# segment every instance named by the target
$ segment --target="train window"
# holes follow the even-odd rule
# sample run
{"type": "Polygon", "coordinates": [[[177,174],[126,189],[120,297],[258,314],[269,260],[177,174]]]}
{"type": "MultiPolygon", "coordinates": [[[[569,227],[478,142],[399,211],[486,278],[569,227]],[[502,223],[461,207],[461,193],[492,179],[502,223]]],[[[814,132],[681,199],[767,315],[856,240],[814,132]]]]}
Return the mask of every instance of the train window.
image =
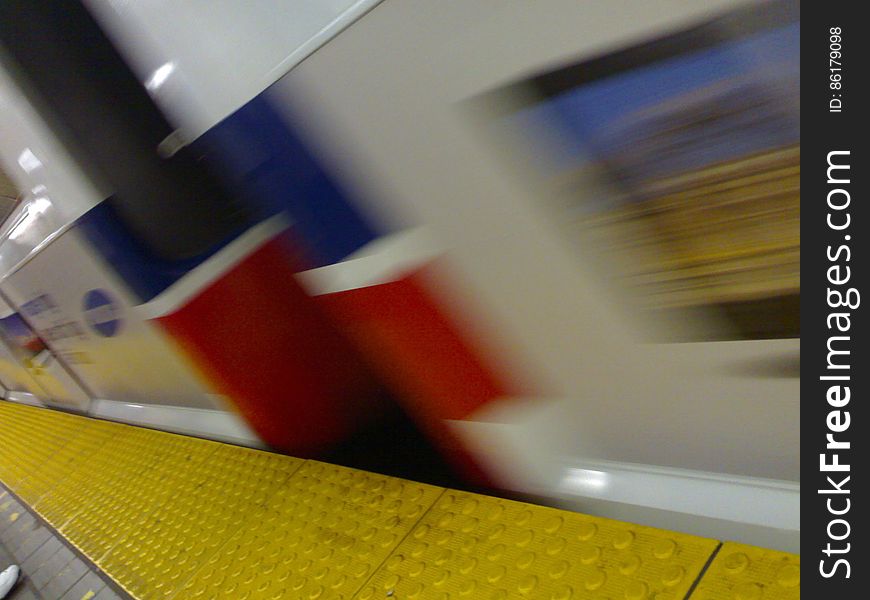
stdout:
{"type": "Polygon", "coordinates": [[[647,315],[674,321],[712,315],[719,326],[705,326],[689,336],[695,339],[752,339],[799,337],[800,178],[799,15],[795,2],[778,2],[726,15],[714,21],[631,48],[549,72],[502,91],[511,96],[511,110],[498,121],[536,149],[535,167],[548,194],[560,197],[560,219],[569,235],[582,237],[586,246],[602,256],[619,257],[617,277],[647,315]]]}

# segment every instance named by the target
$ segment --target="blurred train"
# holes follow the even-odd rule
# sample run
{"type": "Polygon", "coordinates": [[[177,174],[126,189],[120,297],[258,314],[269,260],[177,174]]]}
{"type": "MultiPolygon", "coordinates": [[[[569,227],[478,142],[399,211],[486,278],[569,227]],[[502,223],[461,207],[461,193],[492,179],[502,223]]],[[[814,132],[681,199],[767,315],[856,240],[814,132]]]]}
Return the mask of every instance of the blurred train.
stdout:
{"type": "MultiPolygon", "coordinates": [[[[0,230],[0,375],[6,398],[306,456],[320,456],[399,405],[467,481],[537,497],[556,505],[698,534],[799,551],[799,102],[799,11],[795,3],[691,2],[440,2],[384,0],[253,0],[245,1],[10,0],[0,4],[0,154],[9,213],[0,230]]],[[[394,439],[396,454],[416,452],[394,439]]]]}

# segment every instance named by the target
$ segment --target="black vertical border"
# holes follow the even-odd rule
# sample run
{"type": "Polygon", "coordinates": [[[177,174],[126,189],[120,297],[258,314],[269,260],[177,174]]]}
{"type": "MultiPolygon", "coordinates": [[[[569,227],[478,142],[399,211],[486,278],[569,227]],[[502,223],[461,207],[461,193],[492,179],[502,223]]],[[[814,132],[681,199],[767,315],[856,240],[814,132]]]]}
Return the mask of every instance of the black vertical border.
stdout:
{"type": "MultiPolygon", "coordinates": [[[[870,30],[859,12],[860,3],[837,0],[805,3],[801,36],[802,150],[802,275],[801,335],[803,348],[801,397],[802,449],[802,590],[806,598],[852,599],[868,597],[868,569],[865,563],[867,534],[863,525],[867,496],[865,459],[858,457],[867,455],[867,412],[862,406],[868,396],[867,307],[863,305],[870,297],[862,299],[855,308],[829,306],[828,291],[856,289],[860,295],[867,293],[866,276],[868,261],[866,236],[870,235],[870,219],[867,208],[867,173],[866,124],[867,98],[865,82],[870,30]],[[839,155],[835,160],[851,165],[847,176],[841,169],[833,178],[849,178],[848,184],[828,183],[828,155],[834,151],[848,151],[849,155],[839,155]],[[831,71],[831,28],[841,27],[842,71],[831,71]],[[851,394],[849,403],[839,407],[830,405],[827,395],[830,385],[849,385],[851,394]],[[828,207],[828,192],[840,187],[849,191],[849,207],[839,212],[828,207]],[[849,354],[836,356],[835,361],[850,368],[828,369],[830,336],[848,336],[833,343],[840,350],[849,350],[849,354]],[[821,454],[827,454],[826,462],[831,463],[835,452],[841,464],[849,464],[849,472],[822,471],[821,454]],[[831,313],[848,313],[848,331],[838,331],[836,321],[827,322],[831,313]],[[850,442],[850,449],[827,449],[829,432],[837,441],[850,442]],[[847,229],[836,231],[827,224],[829,212],[834,225],[844,224],[846,211],[851,221],[847,229]],[[838,285],[829,282],[829,269],[839,265],[830,275],[844,279],[849,266],[849,281],[838,285]],[[831,74],[841,73],[842,89],[832,89],[831,74]],[[832,99],[843,100],[842,112],[831,112],[832,99]],[[848,375],[849,381],[821,380],[823,376],[848,375]],[[829,418],[835,428],[843,428],[848,410],[849,427],[844,431],[831,432],[829,418]],[[849,493],[829,493],[836,485],[849,493]],[[836,511],[849,510],[841,515],[831,514],[828,504],[836,511]],[[838,558],[849,562],[835,567],[838,558]]],[[[833,202],[842,205],[846,196],[836,192],[833,202]]]]}

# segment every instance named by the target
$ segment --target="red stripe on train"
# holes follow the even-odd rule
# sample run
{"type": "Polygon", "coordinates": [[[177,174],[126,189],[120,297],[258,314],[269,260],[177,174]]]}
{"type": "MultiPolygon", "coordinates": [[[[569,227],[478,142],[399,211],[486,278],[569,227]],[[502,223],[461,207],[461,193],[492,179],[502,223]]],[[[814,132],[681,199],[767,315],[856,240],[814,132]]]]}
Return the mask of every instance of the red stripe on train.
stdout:
{"type": "Polygon", "coordinates": [[[440,281],[434,264],[430,264],[397,281],[317,297],[348,333],[359,343],[370,360],[396,390],[406,409],[473,482],[492,483],[447,427],[445,420],[462,420],[496,398],[521,394],[519,387],[497,372],[483,357],[480,341],[457,325],[453,312],[456,308],[432,293],[440,281]]]}
{"type": "Polygon", "coordinates": [[[342,440],[378,414],[378,384],[351,342],[344,337],[312,298],[297,283],[284,239],[276,238],[260,248],[178,310],[157,320],[178,341],[217,390],[231,399],[242,415],[263,440],[272,446],[298,456],[311,456],[342,440]]]}

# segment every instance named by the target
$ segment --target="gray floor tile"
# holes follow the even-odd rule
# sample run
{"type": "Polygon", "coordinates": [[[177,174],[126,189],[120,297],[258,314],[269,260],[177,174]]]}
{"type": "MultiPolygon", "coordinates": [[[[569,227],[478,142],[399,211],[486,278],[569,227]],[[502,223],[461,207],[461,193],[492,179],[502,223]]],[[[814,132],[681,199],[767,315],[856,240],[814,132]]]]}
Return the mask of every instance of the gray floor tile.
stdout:
{"type": "Polygon", "coordinates": [[[87,597],[91,600],[106,586],[103,580],[94,573],[88,571],[60,600],[82,600],[87,597]]]}

